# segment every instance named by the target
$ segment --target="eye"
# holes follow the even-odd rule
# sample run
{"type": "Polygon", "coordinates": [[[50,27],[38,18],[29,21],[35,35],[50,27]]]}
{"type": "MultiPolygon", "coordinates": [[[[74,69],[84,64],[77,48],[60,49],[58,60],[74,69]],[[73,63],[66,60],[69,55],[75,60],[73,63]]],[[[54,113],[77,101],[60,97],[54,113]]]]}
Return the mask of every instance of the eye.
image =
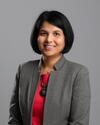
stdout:
{"type": "Polygon", "coordinates": [[[60,33],[56,32],[53,34],[56,36],[60,36],[60,33]]]}
{"type": "Polygon", "coordinates": [[[40,30],[39,35],[43,36],[47,35],[47,33],[43,31],[41,31],[40,30]]]}

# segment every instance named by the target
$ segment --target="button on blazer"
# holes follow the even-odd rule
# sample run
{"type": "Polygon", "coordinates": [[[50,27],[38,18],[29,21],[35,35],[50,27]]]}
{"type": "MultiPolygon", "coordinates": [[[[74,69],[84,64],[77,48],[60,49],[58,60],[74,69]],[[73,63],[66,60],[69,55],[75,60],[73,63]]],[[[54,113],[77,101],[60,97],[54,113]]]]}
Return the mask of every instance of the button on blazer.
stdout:
{"type": "MultiPolygon", "coordinates": [[[[48,85],[44,108],[43,119],[43,125],[89,125],[90,104],[90,98],[91,96],[90,91],[90,87],[89,74],[88,69],[84,66],[83,65],[67,60],[62,54],[62,57],[57,61],[55,65],[54,64],[55,70],[51,71],[48,83],[48,85]]],[[[37,85],[40,79],[40,75],[39,68],[41,67],[42,61],[42,57],[41,59],[28,61],[23,63],[19,65],[18,70],[16,74],[14,85],[14,87],[11,98],[9,110],[9,119],[8,124],[11,125],[31,125],[32,117],[32,104],[34,100],[34,96],[37,88],[37,85]]]]}

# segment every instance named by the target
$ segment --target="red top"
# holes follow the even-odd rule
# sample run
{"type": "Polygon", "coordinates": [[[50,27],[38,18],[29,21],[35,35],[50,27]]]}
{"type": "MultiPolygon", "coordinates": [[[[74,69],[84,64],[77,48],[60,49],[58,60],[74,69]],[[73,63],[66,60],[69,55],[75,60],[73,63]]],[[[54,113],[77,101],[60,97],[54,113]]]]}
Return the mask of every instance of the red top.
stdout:
{"type": "Polygon", "coordinates": [[[45,97],[41,96],[40,93],[40,92],[42,88],[41,84],[43,84],[41,83],[47,84],[49,79],[50,74],[42,74],[40,78],[40,80],[38,84],[37,90],[35,94],[34,101],[32,107],[32,113],[33,111],[32,116],[32,125],[43,125],[43,113],[44,107],[45,97]]]}

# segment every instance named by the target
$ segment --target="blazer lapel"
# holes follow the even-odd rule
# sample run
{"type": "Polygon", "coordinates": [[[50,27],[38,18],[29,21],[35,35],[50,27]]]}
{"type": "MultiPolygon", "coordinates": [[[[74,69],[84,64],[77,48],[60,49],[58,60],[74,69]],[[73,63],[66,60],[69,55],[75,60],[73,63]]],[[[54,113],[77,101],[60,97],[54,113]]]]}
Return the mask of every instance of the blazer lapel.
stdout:
{"type": "MultiPolygon", "coordinates": [[[[47,125],[52,123],[52,119],[54,119],[54,114],[53,116],[54,112],[53,97],[53,96],[57,88],[58,86],[58,89],[61,85],[63,83],[59,81],[64,72],[63,72],[62,68],[64,64],[66,59],[65,58],[63,55],[57,62],[55,65],[54,64],[56,70],[51,72],[50,75],[48,83],[47,94],[46,95],[44,109],[43,125],[47,125]]],[[[58,94],[57,96],[59,96],[58,94]]]]}
{"type": "MultiPolygon", "coordinates": [[[[28,109],[29,107],[29,117],[31,120],[32,116],[32,106],[35,94],[37,87],[40,77],[40,72],[38,70],[38,66],[39,60],[35,60],[37,61],[32,64],[34,64],[33,67],[32,71],[33,69],[31,76],[30,84],[29,93],[29,101],[28,99],[29,104],[28,109]]],[[[29,124],[31,125],[31,123],[29,124]]]]}

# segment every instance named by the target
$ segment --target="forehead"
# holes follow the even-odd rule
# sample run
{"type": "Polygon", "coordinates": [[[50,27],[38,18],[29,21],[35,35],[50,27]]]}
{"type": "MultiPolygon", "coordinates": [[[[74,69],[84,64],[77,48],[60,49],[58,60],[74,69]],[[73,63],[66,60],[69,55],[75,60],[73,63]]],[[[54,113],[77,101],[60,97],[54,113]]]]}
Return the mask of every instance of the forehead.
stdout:
{"type": "Polygon", "coordinates": [[[44,21],[40,29],[41,30],[43,30],[50,31],[48,30],[53,31],[63,32],[64,31],[60,28],[54,25],[49,23],[50,22],[44,21]]]}

